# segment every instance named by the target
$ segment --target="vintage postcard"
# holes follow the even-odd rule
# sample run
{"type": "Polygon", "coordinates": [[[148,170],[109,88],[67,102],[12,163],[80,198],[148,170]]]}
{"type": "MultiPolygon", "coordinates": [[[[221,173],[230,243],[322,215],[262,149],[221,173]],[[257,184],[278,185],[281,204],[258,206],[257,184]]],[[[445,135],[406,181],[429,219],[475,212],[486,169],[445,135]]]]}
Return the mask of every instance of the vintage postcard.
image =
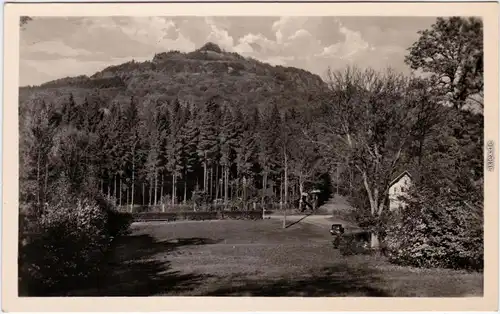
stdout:
{"type": "Polygon", "coordinates": [[[6,311],[345,311],[498,310],[498,3],[375,3],[123,3],[9,4],[5,5],[4,74],[4,136],[2,300],[6,311]]]}

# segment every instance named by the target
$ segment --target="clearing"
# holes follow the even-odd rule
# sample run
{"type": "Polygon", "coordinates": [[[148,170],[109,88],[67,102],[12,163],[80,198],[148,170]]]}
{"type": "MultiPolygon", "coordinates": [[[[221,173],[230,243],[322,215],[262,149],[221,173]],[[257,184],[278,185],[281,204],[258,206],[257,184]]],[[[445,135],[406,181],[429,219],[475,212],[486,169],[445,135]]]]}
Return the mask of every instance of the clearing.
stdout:
{"type": "Polygon", "coordinates": [[[332,220],[324,216],[290,216],[288,220],[289,226],[282,230],[282,221],[277,217],[256,221],[233,220],[190,222],[156,222],[134,223],[131,228],[131,235],[121,238],[109,256],[102,277],[88,288],[70,292],[69,295],[90,296],[144,296],[157,295],[210,296],[374,296],[389,297],[393,296],[416,297],[483,296],[483,277],[482,273],[436,269],[420,269],[394,266],[380,257],[362,255],[352,256],[343,256],[332,247],[328,229],[332,220]]]}

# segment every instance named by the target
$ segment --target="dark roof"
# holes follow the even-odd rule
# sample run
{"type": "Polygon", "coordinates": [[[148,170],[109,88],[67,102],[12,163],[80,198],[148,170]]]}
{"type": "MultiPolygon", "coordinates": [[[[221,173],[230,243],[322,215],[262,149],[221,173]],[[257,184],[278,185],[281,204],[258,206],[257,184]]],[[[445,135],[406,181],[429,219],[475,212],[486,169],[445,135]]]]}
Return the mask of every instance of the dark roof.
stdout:
{"type": "Polygon", "coordinates": [[[412,178],[411,174],[407,171],[404,171],[397,176],[389,183],[389,187],[396,183],[397,182],[405,175],[407,175],[411,178],[412,178]]]}

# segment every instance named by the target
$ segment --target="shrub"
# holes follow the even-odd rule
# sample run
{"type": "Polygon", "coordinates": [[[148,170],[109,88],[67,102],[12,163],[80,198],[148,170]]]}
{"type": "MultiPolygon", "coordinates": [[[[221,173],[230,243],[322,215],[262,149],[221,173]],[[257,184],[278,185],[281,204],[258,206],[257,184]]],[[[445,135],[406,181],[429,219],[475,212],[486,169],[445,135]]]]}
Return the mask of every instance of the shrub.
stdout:
{"type": "Polygon", "coordinates": [[[61,202],[46,206],[40,215],[23,218],[23,224],[19,255],[20,294],[33,295],[46,295],[85,283],[85,281],[99,272],[103,257],[110,245],[113,238],[125,232],[131,222],[131,216],[116,211],[111,203],[103,198],[78,198],[73,201],[61,202]]]}
{"type": "Polygon", "coordinates": [[[392,218],[392,223],[388,226],[385,241],[389,257],[392,262],[403,265],[409,265],[419,267],[438,267],[460,269],[483,270],[483,219],[482,206],[468,206],[457,198],[450,195],[433,195],[425,191],[415,193],[408,201],[409,206],[399,213],[395,213],[392,218]]]}
{"type": "Polygon", "coordinates": [[[339,245],[340,252],[345,255],[367,254],[371,253],[370,244],[370,232],[367,231],[363,232],[358,232],[349,234],[345,234],[340,238],[339,245]]]}
{"type": "Polygon", "coordinates": [[[84,279],[97,270],[100,253],[109,245],[106,233],[106,214],[93,202],[86,200],[80,200],[73,206],[59,204],[52,206],[47,206],[39,218],[37,234],[33,234],[33,238],[23,249],[22,261],[24,277],[28,277],[29,281],[25,282],[33,292],[50,291],[59,287],[64,287],[77,279],[84,279]]]}

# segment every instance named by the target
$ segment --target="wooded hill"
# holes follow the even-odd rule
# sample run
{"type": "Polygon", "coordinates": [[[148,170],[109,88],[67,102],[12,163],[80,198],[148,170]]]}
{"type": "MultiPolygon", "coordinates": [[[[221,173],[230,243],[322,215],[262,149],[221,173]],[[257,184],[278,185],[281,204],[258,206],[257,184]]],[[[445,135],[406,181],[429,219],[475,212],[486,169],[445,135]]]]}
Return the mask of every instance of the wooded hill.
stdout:
{"type": "Polygon", "coordinates": [[[151,61],[141,62],[131,61],[120,65],[108,67],[90,77],[82,76],[63,78],[33,87],[21,87],[20,92],[21,104],[34,97],[45,97],[58,104],[67,100],[68,93],[72,93],[76,102],[80,103],[91,94],[107,105],[113,102],[127,102],[133,95],[139,103],[160,101],[170,103],[176,98],[182,103],[202,103],[215,96],[234,107],[238,106],[244,109],[256,107],[263,108],[275,102],[280,109],[294,107],[307,106],[313,95],[326,91],[326,85],[319,76],[298,68],[274,66],[249,58],[245,58],[238,54],[223,51],[214,43],[208,43],[199,49],[188,53],[173,51],[156,54],[151,61]]]}

